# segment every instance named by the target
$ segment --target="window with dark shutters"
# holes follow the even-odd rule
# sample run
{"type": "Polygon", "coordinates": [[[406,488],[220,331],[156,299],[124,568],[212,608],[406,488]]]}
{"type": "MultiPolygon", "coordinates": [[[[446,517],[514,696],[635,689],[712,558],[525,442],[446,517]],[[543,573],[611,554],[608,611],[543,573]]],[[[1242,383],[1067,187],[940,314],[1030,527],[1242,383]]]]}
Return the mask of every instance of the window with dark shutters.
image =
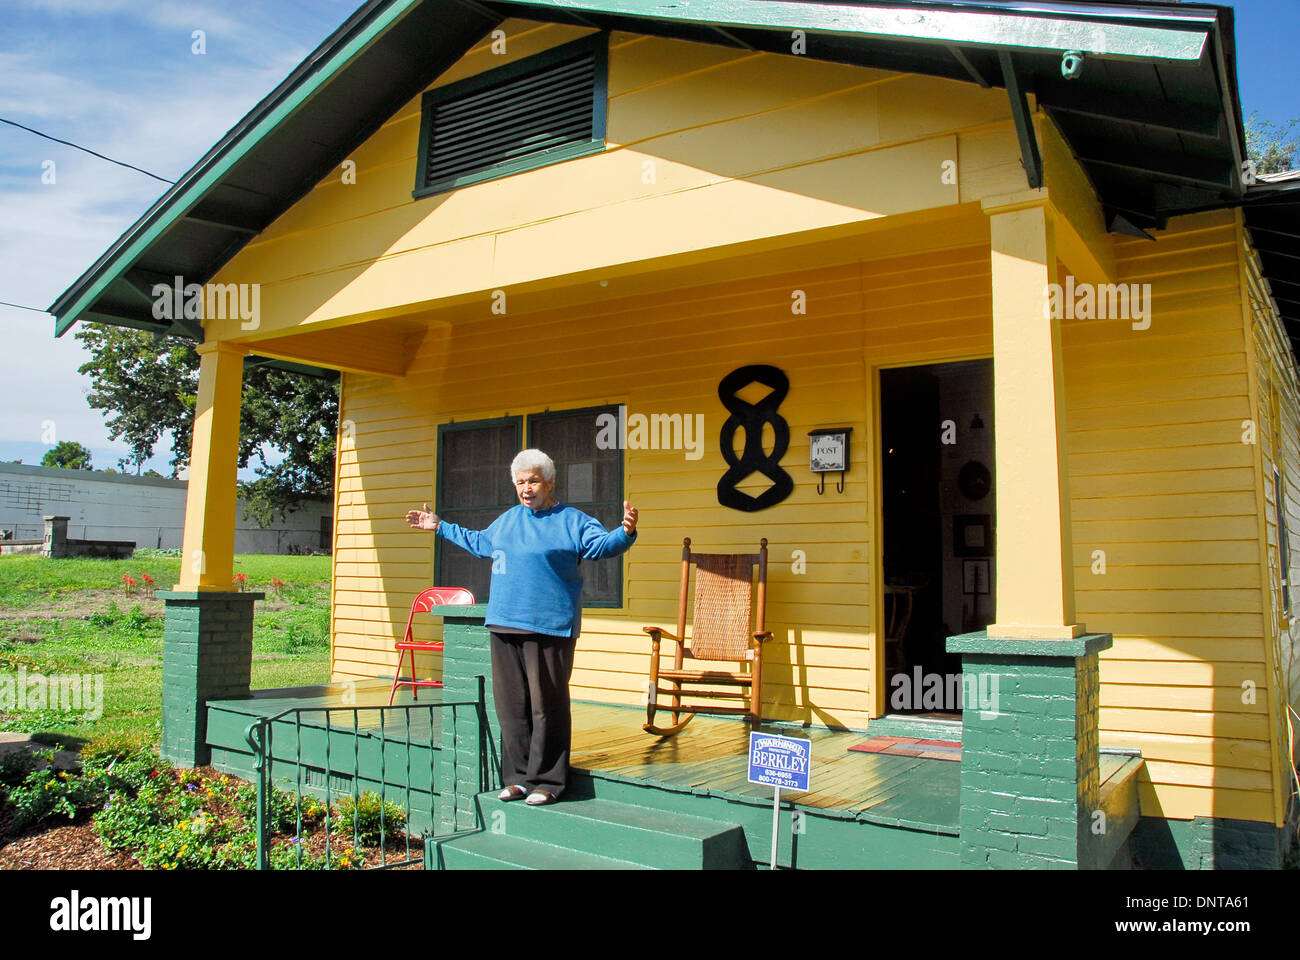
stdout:
{"type": "MultiPolygon", "coordinates": [[[[513,458],[524,445],[524,418],[510,418],[441,424],[438,429],[436,514],[475,531],[485,529],[503,512],[518,503],[509,470],[513,458]]],[[[553,458],[557,471],[554,498],[597,518],[608,531],[621,523],[623,515],[623,450],[602,448],[597,444],[602,414],[618,418],[617,405],[530,414],[527,418],[527,446],[540,448],[553,458]]],[[[463,586],[471,590],[479,602],[486,602],[490,595],[491,559],[479,559],[439,538],[435,540],[435,584],[442,586],[463,586]]],[[[583,605],[589,607],[618,607],[622,605],[623,556],[580,565],[584,582],[583,605]]]]}
{"type": "Polygon", "coordinates": [[[424,93],[415,197],[426,196],[604,150],[608,35],[600,33],[431,91],[424,93]]]}
{"type": "MultiPolygon", "coordinates": [[[[555,462],[557,474],[554,495],[558,501],[577,508],[594,517],[609,531],[620,524],[623,517],[623,455],[620,449],[601,449],[597,444],[601,414],[618,418],[618,406],[609,406],[533,414],[528,417],[529,446],[544,450],[555,462]]],[[[622,603],[622,581],[623,555],[580,565],[584,583],[584,607],[619,607],[622,603]]]]}
{"type": "MultiPolygon", "coordinates": [[[[512,459],[521,448],[522,419],[513,418],[440,425],[438,433],[438,474],[435,512],[441,517],[472,530],[484,530],[502,513],[518,502],[509,470],[512,459]]],[[[488,601],[492,560],[478,558],[438,537],[435,541],[435,585],[467,587],[481,603],[488,601]]]]}

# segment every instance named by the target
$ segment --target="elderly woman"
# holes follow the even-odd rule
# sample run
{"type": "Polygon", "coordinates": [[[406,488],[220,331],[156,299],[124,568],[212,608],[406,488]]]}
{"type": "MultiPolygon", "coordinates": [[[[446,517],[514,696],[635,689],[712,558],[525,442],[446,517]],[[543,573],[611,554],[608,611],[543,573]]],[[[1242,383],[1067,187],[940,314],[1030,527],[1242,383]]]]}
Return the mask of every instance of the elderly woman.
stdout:
{"type": "Polygon", "coordinates": [[[608,533],[597,519],[554,500],[555,466],[549,455],[531,448],[516,455],[510,469],[520,503],[505,512],[483,531],[468,530],[425,511],[411,510],[406,518],[412,528],[428,530],[479,557],[493,559],[491,589],[485,621],[491,637],[494,700],[502,737],[502,773],[505,786],[498,798],[507,802],[525,797],[528,805],[554,802],[566,788],[571,735],[569,686],[575,647],[580,628],[582,579],[578,572],[579,560],[597,560],[622,554],[635,542],[638,511],[625,501],[622,524],[608,533]]]}

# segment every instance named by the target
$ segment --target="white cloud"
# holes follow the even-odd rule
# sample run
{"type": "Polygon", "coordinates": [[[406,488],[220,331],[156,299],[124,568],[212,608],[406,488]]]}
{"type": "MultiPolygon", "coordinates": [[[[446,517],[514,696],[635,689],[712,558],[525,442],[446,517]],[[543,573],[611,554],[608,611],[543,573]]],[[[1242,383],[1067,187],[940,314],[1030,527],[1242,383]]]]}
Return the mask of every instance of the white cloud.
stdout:
{"type": "MultiPolygon", "coordinates": [[[[280,5],[253,5],[240,20],[211,5],[114,0],[20,0],[27,12],[23,38],[0,36],[0,110],[1,115],[175,180],[294,68],[317,39],[321,21],[274,23],[280,5]],[[206,29],[209,54],[200,58],[189,52],[189,29],[206,29]],[[177,45],[157,50],[158,30],[176,29],[177,45]]],[[[168,188],[161,182],[6,125],[0,125],[0,299],[44,309],[101,255],[168,188]],[[55,160],[56,183],[41,183],[42,163],[55,160]]],[[[0,333],[10,362],[0,383],[0,441],[38,441],[45,421],[55,421],[59,434],[93,447],[111,447],[101,416],[84,402],[89,382],[75,371],[89,358],[71,331],[56,341],[51,316],[0,306],[0,333]]]]}

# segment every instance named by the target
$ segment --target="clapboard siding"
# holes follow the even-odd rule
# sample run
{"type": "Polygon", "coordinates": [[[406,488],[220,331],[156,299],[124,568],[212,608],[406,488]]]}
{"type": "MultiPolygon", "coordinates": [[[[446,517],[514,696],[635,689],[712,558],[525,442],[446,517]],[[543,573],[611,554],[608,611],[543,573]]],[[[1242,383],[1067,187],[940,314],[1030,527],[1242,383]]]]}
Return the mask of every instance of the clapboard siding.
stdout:
{"type": "Polygon", "coordinates": [[[1278,819],[1288,814],[1284,798],[1293,791],[1293,765],[1300,761],[1300,745],[1294,740],[1300,725],[1288,724],[1288,712],[1300,710],[1300,645],[1293,619],[1300,607],[1295,578],[1300,565],[1296,562],[1297,536],[1300,532],[1300,385],[1285,330],[1265,291],[1255,256],[1243,238],[1239,251],[1243,276],[1244,310],[1254,346],[1256,402],[1253,419],[1256,423],[1260,469],[1263,536],[1267,574],[1265,651],[1268,659],[1268,701],[1275,717],[1271,731],[1275,747],[1273,754],[1278,819]],[[1290,569],[1286,569],[1282,558],[1279,519],[1285,524],[1289,546],[1290,569]],[[1290,609],[1284,604],[1283,578],[1291,584],[1290,609]],[[1281,504],[1274,481],[1275,468],[1281,476],[1281,504]]]}
{"type": "Polygon", "coordinates": [[[1175,817],[1222,816],[1271,821],[1273,815],[1264,596],[1260,557],[1256,448],[1242,442],[1242,422],[1251,417],[1250,343],[1242,321],[1237,225],[1231,214],[1210,214],[1177,220],[1157,241],[1116,240],[1117,270],[1122,283],[1151,283],[1150,328],[1136,331],[1129,319],[1065,320],[1063,326],[1077,614],[1090,628],[1114,633],[1114,647],[1101,656],[1101,743],[1137,747],[1144,753],[1147,775],[1141,787],[1144,809],[1175,817]],[[1241,683],[1258,684],[1258,700],[1243,703],[1241,683]]]}
{"type": "MultiPolygon", "coordinates": [[[[966,83],[614,31],[610,39],[607,149],[600,153],[412,202],[420,122],[420,96],[413,97],[348,158],[353,166],[333,172],[238,253],[215,280],[261,283],[264,323],[256,336],[269,338],[295,325],[331,321],[368,311],[418,309],[421,304],[592,269],[667,257],[712,256],[729,245],[809,230],[865,224],[874,218],[965,203],[1024,187],[1006,95],[966,83]]],[[[488,36],[433,84],[436,88],[589,34],[585,28],[511,20],[501,26],[507,35],[506,53],[494,52],[488,36]]]]}
{"type": "MultiPolygon", "coordinates": [[[[642,702],[649,646],[640,627],[674,622],[682,537],[689,536],[701,551],[750,551],[766,536],[770,549],[768,624],[775,634],[763,683],[766,715],[862,728],[873,706],[876,616],[868,456],[856,456],[842,496],[817,496],[813,485],[800,481],[789,500],[755,516],[719,506],[715,486],[725,467],[717,443],[727,412],[716,395],[718,380],[744,363],[775,362],[791,377],[791,393],[778,410],[790,426],[791,444],[782,466],[797,476],[806,469],[809,430],[832,421],[855,427],[855,437],[870,437],[868,368],[936,350],[988,354],[990,347],[988,248],[975,246],[776,273],[673,286],[648,294],[502,317],[485,310],[463,311],[437,341],[428,337],[403,381],[345,375],[343,417],[352,421],[353,441],[341,461],[336,525],[335,676],[380,675],[393,664],[392,642],[403,626],[411,597],[433,576],[428,536],[405,529],[404,512],[432,499],[437,424],[600,404],[626,403],[630,413],[703,414],[705,427],[699,459],[688,459],[684,450],[625,450],[625,495],[641,509],[641,538],[626,559],[623,609],[586,609],[572,684],[574,697],[630,704],[642,702]],[[793,290],[804,291],[807,314],[793,313],[793,290]],[[942,285],[923,281],[935,269],[952,279],[942,285]],[[802,551],[805,572],[794,573],[795,551],[802,551]]],[[[436,655],[420,668],[439,669],[436,655]]]]}

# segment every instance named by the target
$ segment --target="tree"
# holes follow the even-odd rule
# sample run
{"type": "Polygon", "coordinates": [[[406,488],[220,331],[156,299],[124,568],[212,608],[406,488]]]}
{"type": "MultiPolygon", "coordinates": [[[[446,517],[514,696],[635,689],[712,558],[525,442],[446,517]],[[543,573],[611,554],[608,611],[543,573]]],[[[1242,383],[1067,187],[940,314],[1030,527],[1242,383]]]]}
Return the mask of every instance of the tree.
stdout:
{"type": "Polygon", "coordinates": [[[47,467],[92,471],[91,460],[91,452],[79,443],[72,441],[62,441],[43,455],[40,466],[47,467]]]}
{"type": "MultiPolygon", "coordinates": [[[[332,496],[335,434],[338,420],[338,394],[336,381],[255,366],[244,374],[238,459],[240,468],[255,460],[256,481],[240,482],[240,494],[248,503],[247,515],[264,524],[306,498],[332,496]],[[268,447],[283,452],[284,461],[271,465],[268,447]]],[[[87,397],[90,407],[104,411],[111,438],[124,438],[132,451],[128,461],[140,465],[152,457],[164,431],[170,433],[173,476],[189,463],[193,422],[198,386],[199,359],[191,340],[96,324],[84,324],[76,335],[93,358],[78,369],[93,382],[87,397]]]]}
{"type": "Polygon", "coordinates": [[[1278,124],[1260,118],[1257,112],[1252,112],[1245,124],[1248,158],[1254,161],[1256,175],[1286,172],[1296,168],[1300,150],[1300,142],[1293,131],[1300,122],[1298,118],[1284,124],[1278,124]]]}

